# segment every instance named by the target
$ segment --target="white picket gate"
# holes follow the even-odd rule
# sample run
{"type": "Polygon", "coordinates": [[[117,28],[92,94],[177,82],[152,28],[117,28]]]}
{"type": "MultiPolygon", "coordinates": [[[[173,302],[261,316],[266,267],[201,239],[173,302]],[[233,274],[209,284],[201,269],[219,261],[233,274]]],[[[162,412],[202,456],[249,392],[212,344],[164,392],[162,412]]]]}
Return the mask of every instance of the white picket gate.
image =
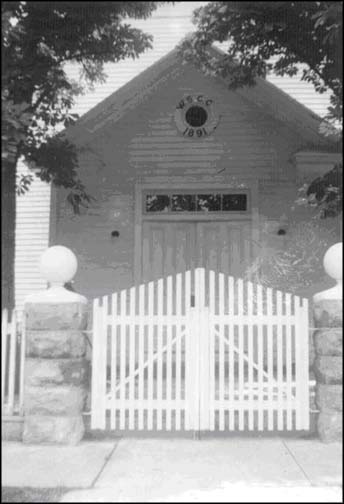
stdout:
{"type": "Polygon", "coordinates": [[[268,288],[201,268],[134,287],[93,301],[93,333],[91,429],[184,430],[205,431],[224,430],[278,430],[309,429],[308,326],[308,300],[297,296],[268,288]]]}
{"type": "Polygon", "coordinates": [[[25,350],[25,331],[21,313],[14,310],[10,312],[6,309],[2,309],[1,340],[2,376],[2,395],[1,400],[2,412],[2,416],[14,416],[23,414],[23,389],[25,350]]]}

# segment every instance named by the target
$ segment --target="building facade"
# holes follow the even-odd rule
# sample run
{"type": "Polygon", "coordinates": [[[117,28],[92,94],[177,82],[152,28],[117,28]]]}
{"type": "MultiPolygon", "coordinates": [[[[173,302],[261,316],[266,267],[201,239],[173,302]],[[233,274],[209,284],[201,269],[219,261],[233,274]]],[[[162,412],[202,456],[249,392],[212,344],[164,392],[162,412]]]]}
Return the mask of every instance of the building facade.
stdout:
{"type": "Polygon", "coordinates": [[[256,257],[265,248],[282,249],[287,245],[290,229],[305,216],[292,208],[300,185],[329,170],[340,157],[335,151],[333,142],[319,135],[320,118],[272,84],[260,79],[255,87],[230,91],[225,80],[204,75],[192,66],[181,64],[176,51],[172,51],[84,115],[66,134],[77,145],[79,154],[79,174],[93,200],[89,208],[76,215],[66,201],[66,191],[53,188],[51,198],[49,243],[65,245],[74,251],[79,261],[79,269],[75,279],[75,289],[90,298],[111,293],[120,289],[199,266],[231,274],[236,277],[245,276],[256,257]]]}

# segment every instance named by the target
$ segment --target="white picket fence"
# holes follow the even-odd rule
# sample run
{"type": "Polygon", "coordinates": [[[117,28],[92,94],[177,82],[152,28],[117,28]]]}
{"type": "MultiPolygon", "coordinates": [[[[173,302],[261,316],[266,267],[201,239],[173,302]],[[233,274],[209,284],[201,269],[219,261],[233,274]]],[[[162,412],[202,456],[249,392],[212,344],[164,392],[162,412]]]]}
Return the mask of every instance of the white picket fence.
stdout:
{"type": "Polygon", "coordinates": [[[308,324],[308,301],[292,294],[274,290],[212,271],[199,268],[135,287],[93,301],[93,334],[91,427],[95,429],[150,430],[278,430],[309,429],[308,324]]]}
{"type": "Polygon", "coordinates": [[[2,309],[1,340],[2,376],[2,396],[1,400],[2,412],[2,416],[15,416],[23,414],[24,367],[25,351],[25,333],[24,322],[22,319],[22,312],[18,312],[14,310],[10,311],[6,309],[2,309]]]}

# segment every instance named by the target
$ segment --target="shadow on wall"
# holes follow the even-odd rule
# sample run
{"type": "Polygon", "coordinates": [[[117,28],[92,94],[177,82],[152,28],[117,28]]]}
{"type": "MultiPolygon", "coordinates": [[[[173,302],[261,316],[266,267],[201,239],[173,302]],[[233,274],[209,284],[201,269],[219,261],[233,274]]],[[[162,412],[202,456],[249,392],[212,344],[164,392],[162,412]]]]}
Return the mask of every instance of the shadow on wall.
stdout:
{"type": "Polygon", "coordinates": [[[298,295],[304,297],[311,298],[313,294],[332,286],[334,282],[325,273],[322,262],[325,253],[331,245],[338,242],[339,238],[334,229],[333,221],[330,223],[328,219],[324,220],[307,219],[302,221],[290,221],[284,235],[278,235],[278,229],[275,230],[276,238],[274,244],[271,239],[271,232],[261,229],[262,241],[258,248],[258,254],[251,267],[247,269],[245,277],[256,283],[298,295]]]}

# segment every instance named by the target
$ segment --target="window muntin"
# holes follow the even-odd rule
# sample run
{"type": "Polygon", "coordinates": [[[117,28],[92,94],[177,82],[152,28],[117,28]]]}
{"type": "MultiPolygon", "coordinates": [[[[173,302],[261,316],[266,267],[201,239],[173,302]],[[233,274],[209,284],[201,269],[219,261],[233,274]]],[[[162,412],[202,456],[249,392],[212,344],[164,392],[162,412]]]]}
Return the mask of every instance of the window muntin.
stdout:
{"type": "Polygon", "coordinates": [[[168,194],[167,192],[154,194],[148,193],[144,195],[144,209],[145,213],[187,213],[191,212],[195,213],[234,212],[248,212],[248,194],[243,192],[210,192],[184,193],[175,191],[168,194]]]}

